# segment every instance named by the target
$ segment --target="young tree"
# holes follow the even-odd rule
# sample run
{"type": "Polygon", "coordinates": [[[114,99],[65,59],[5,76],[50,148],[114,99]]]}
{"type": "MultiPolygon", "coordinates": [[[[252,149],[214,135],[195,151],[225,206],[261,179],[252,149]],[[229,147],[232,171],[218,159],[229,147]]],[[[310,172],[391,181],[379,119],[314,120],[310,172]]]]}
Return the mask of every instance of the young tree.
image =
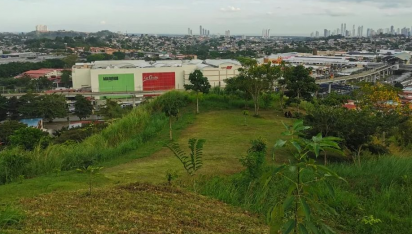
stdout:
{"type": "Polygon", "coordinates": [[[75,115],[81,120],[85,118],[86,118],[92,114],[93,107],[92,103],[83,96],[81,95],[76,95],[75,100],[76,100],[75,105],[75,115]]]}
{"type": "Polygon", "coordinates": [[[242,64],[243,68],[239,69],[240,73],[237,78],[236,76],[237,82],[242,89],[249,93],[253,100],[254,104],[254,112],[255,116],[259,116],[259,104],[262,92],[274,89],[274,81],[280,77],[280,68],[272,65],[271,63],[264,64],[262,65],[258,65],[257,61],[253,59],[243,58],[239,58],[239,60],[242,64]]]}
{"type": "Polygon", "coordinates": [[[293,233],[333,233],[330,227],[315,215],[319,213],[333,214],[337,213],[322,200],[322,195],[317,188],[317,184],[324,183],[333,196],[333,187],[329,184],[328,179],[332,178],[344,180],[325,166],[317,165],[315,160],[308,156],[313,153],[317,158],[323,150],[332,150],[336,152],[341,153],[340,147],[338,145],[339,138],[331,137],[324,137],[320,134],[313,136],[311,140],[300,138],[303,131],[310,128],[303,125],[303,121],[297,121],[291,126],[285,125],[287,131],[282,134],[291,138],[286,140],[279,139],[275,145],[275,149],[287,146],[291,151],[292,160],[287,164],[283,165],[273,171],[274,175],[286,179],[290,184],[286,198],[282,204],[277,204],[270,213],[271,220],[270,225],[271,233],[277,233],[280,231],[285,234],[293,233]]]}
{"type": "Polygon", "coordinates": [[[189,80],[191,84],[185,85],[185,89],[188,90],[192,90],[196,92],[196,113],[199,114],[199,93],[209,93],[209,91],[211,87],[208,79],[206,78],[208,77],[204,77],[202,72],[199,70],[197,70],[189,74],[189,80]]]}
{"type": "Polygon", "coordinates": [[[65,96],[56,94],[52,94],[50,95],[44,95],[39,97],[39,105],[41,116],[41,117],[50,122],[51,122],[56,118],[63,118],[67,116],[68,110],[66,101],[65,96]]]}
{"type": "Polygon", "coordinates": [[[285,85],[286,90],[287,90],[286,94],[289,98],[289,102],[296,102],[298,105],[302,99],[308,101],[312,101],[312,94],[318,90],[318,87],[315,82],[315,79],[310,76],[311,70],[306,68],[301,65],[294,67],[285,67],[284,75],[284,79],[278,81],[280,85],[285,85]]]}
{"type": "Polygon", "coordinates": [[[192,90],[196,92],[196,113],[199,113],[199,92],[204,93],[208,93],[211,87],[210,82],[209,84],[208,78],[203,76],[203,74],[200,70],[196,70],[189,75],[189,80],[191,84],[185,85],[184,86],[186,90],[192,90]]]}
{"type": "Polygon", "coordinates": [[[2,121],[6,119],[7,119],[8,115],[8,104],[7,106],[8,101],[7,98],[0,95],[0,121],[2,121]]]}
{"type": "Polygon", "coordinates": [[[177,118],[179,114],[180,109],[185,103],[184,96],[180,93],[177,91],[170,91],[161,96],[159,101],[163,111],[168,118],[169,116],[169,130],[170,140],[173,140],[172,129],[172,118],[177,118]]]}

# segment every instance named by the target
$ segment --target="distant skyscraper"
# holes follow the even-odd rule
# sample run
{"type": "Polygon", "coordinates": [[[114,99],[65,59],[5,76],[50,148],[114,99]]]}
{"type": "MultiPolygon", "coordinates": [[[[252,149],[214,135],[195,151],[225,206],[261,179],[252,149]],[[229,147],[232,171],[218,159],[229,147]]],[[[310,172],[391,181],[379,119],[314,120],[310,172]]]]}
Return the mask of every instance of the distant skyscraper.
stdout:
{"type": "Polygon", "coordinates": [[[347,36],[347,32],[346,23],[344,25],[344,32],[343,30],[344,35],[342,36],[347,36]]]}
{"type": "Polygon", "coordinates": [[[395,33],[394,26],[392,24],[391,28],[390,33],[393,34],[395,33]]]}
{"type": "Polygon", "coordinates": [[[344,35],[343,36],[344,33],[344,25],[342,22],[341,27],[340,33],[343,37],[344,35]]]}
{"type": "Polygon", "coordinates": [[[355,25],[353,25],[352,35],[350,36],[355,37],[356,36],[355,27],[355,25]]]}
{"type": "Polygon", "coordinates": [[[316,31],[316,36],[314,37],[318,38],[319,36],[319,31],[316,31]]]}
{"type": "Polygon", "coordinates": [[[39,32],[48,32],[48,27],[45,25],[37,25],[36,27],[36,31],[39,32]]]}
{"type": "Polygon", "coordinates": [[[200,34],[198,35],[202,35],[203,31],[203,29],[201,25],[200,28],[200,34]]]}

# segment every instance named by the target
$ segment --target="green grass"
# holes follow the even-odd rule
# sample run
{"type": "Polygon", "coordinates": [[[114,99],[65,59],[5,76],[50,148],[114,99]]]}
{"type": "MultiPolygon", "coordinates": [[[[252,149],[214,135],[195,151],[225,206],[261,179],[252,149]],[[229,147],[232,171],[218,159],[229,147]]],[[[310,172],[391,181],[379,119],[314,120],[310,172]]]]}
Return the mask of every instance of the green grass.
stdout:
{"type": "MultiPolygon", "coordinates": [[[[246,155],[250,140],[262,137],[266,139],[272,146],[283,130],[283,126],[277,113],[272,111],[262,111],[261,118],[249,117],[247,121],[248,125],[244,126],[244,118],[240,110],[223,110],[218,112],[215,111],[203,113],[196,117],[196,122],[183,131],[178,140],[183,149],[187,149],[188,139],[193,138],[206,139],[203,153],[204,167],[199,171],[200,175],[230,175],[244,170],[239,161],[241,157],[246,155]]],[[[168,170],[177,170],[181,175],[185,175],[182,165],[173,155],[170,150],[165,147],[155,153],[150,157],[124,164],[104,169],[103,172],[108,178],[124,182],[130,182],[139,181],[157,183],[165,182],[165,175],[168,170]]],[[[277,162],[283,162],[287,157],[281,154],[277,158],[277,162]]]]}
{"type": "MultiPolygon", "coordinates": [[[[227,175],[239,172],[244,169],[239,162],[239,158],[245,155],[248,148],[250,140],[261,136],[273,143],[284,129],[280,121],[289,121],[279,116],[277,112],[271,111],[262,111],[262,118],[247,117],[247,126],[244,125],[244,118],[241,110],[225,110],[217,112],[206,112],[195,116],[190,105],[179,120],[174,123],[175,136],[180,144],[187,145],[188,138],[203,138],[207,140],[204,152],[205,164],[200,173],[206,175],[227,175]]],[[[142,182],[162,183],[166,181],[165,175],[167,170],[177,170],[182,179],[187,178],[182,166],[179,162],[164,145],[168,142],[168,129],[166,125],[154,137],[138,147],[138,149],[117,155],[108,160],[97,164],[104,167],[96,181],[96,187],[124,184],[137,181],[142,182]]],[[[63,171],[58,174],[52,172],[38,177],[0,186],[0,196],[4,202],[16,202],[20,198],[36,196],[40,194],[58,191],[67,191],[87,188],[87,179],[86,175],[71,171],[63,171]]],[[[283,162],[286,157],[281,155],[277,158],[278,162],[283,162]]]]}

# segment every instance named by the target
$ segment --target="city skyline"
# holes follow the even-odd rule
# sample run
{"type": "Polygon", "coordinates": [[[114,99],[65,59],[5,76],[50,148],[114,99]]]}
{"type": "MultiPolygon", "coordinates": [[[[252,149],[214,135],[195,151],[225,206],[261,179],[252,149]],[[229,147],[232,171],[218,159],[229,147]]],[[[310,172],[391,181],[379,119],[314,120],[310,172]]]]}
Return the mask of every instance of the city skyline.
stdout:
{"type": "MultiPolygon", "coordinates": [[[[412,13],[412,1],[404,0],[393,1],[385,0],[370,1],[362,0],[292,0],[288,1],[276,0],[212,0],[208,1],[198,0],[180,0],[174,3],[164,0],[145,1],[117,0],[101,0],[97,5],[95,0],[62,0],[57,2],[52,0],[18,0],[14,1],[0,0],[0,8],[5,9],[14,9],[4,11],[0,16],[0,22],[13,22],[0,25],[0,32],[25,32],[34,31],[33,24],[48,25],[50,31],[63,30],[69,30],[89,32],[104,30],[156,34],[187,34],[187,28],[194,29],[207,22],[206,28],[211,32],[222,35],[230,28],[232,35],[261,35],[262,28],[271,29],[270,34],[274,36],[279,35],[292,35],[308,36],[312,30],[334,29],[343,22],[347,22],[347,29],[352,30],[352,25],[362,25],[366,28],[380,28],[384,25],[398,25],[402,29],[406,17],[412,13]]],[[[193,30],[196,35],[197,30],[193,30]]]]}
{"type": "Polygon", "coordinates": [[[346,37],[367,37],[374,36],[380,34],[403,35],[408,37],[411,36],[412,27],[396,27],[392,24],[390,27],[370,28],[367,27],[365,31],[364,25],[357,25],[353,24],[352,29],[350,27],[348,28],[346,23],[341,23],[340,28],[334,29],[324,29],[322,36],[318,31],[314,31],[310,33],[310,37],[326,37],[340,35],[346,37]],[[365,32],[366,31],[366,35],[365,32]]]}

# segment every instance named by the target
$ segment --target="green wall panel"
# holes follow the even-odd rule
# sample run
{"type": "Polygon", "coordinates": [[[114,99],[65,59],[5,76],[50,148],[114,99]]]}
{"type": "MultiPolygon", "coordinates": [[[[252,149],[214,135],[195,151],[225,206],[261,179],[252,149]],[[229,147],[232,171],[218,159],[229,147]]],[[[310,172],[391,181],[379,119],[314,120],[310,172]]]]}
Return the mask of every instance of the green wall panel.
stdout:
{"type": "Polygon", "coordinates": [[[134,74],[100,74],[102,75],[98,75],[99,83],[99,92],[113,92],[130,91],[134,91],[134,74]]]}

